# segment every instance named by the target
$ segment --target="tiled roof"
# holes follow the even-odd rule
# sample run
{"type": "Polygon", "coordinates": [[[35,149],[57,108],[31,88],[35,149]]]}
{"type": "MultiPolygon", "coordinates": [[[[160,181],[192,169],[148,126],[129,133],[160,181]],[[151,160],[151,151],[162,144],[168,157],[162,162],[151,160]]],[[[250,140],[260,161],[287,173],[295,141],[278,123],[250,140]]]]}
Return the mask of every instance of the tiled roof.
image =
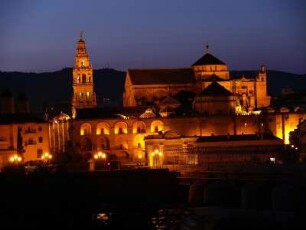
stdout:
{"type": "Polygon", "coordinates": [[[225,65],[225,63],[217,58],[211,54],[209,53],[207,53],[203,56],[192,65],[192,66],[205,65],[225,65]]]}
{"type": "Polygon", "coordinates": [[[113,118],[117,118],[121,117],[120,115],[126,116],[131,117],[129,116],[139,117],[147,109],[152,106],[138,106],[136,107],[105,107],[78,109],[77,110],[77,114],[76,119],[90,119],[113,118]]]}
{"type": "Polygon", "coordinates": [[[201,93],[202,96],[231,96],[232,94],[232,93],[216,82],[212,82],[209,86],[204,89],[201,93]]]}
{"type": "Polygon", "coordinates": [[[182,68],[178,69],[132,69],[128,70],[131,80],[133,85],[140,85],[161,84],[179,84],[194,83],[195,81],[193,70],[190,68],[182,68]]]}
{"type": "Polygon", "coordinates": [[[159,111],[161,112],[159,113],[175,113],[175,112],[174,108],[170,107],[171,106],[167,106],[159,111]]]}
{"type": "Polygon", "coordinates": [[[206,78],[201,81],[225,81],[225,80],[221,78],[217,75],[216,74],[212,74],[209,78],[206,78]]]}
{"type": "Polygon", "coordinates": [[[166,105],[170,105],[176,107],[180,105],[180,101],[179,103],[175,98],[168,96],[166,97],[160,101],[160,105],[162,106],[166,105]]]}
{"type": "MultiPolygon", "coordinates": [[[[211,136],[207,136],[199,137],[197,140],[197,142],[211,142],[228,141],[240,141],[257,140],[261,140],[261,136],[260,135],[252,134],[245,134],[243,135],[227,135],[211,136]]],[[[262,136],[264,140],[281,140],[281,139],[273,135],[266,134],[262,136]]]]}

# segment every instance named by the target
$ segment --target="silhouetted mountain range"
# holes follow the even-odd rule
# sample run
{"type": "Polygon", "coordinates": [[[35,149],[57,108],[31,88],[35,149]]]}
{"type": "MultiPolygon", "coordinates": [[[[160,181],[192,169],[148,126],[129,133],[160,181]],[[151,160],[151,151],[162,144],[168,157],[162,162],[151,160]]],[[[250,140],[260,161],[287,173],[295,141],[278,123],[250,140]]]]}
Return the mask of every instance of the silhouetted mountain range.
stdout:
{"type": "MultiPolygon", "coordinates": [[[[54,103],[59,104],[66,104],[70,101],[72,93],[72,68],[66,68],[59,71],[52,72],[34,73],[12,72],[0,72],[0,93],[5,89],[9,89],[15,96],[22,92],[29,98],[32,112],[41,112],[46,104],[54,103]]],[[[94,71],[94,86],[97,97],[97,100],[100,104],[104,98],[108,98],[112,101],[121,101],[124,84],[125,72],[109,69],[99,69],[94,71]]]]}
{"type": "MultiPolygon", "coordinates": [[[[66,68],[59,71],[38,73],[10,72],[0,72],[0,93],[5,89],[9,89],[16,96],[21,92],[25,93],[29,99],[32,112],[42,112],[44,105],[52,103],[69,103],[72,93],[72,68],[66,68]]],[[[120,102],[122,99],[122,94],[124,87],[125,72],[107,68],[94,70],[94,81],[97,98],[99,105],[103,100],[103,98],[108,98],[114,102],[120,102]]],[[[301,75],[278,71],[268,71],[268,95],[280,95],[283,88],[301,89],[306,88],[306,74],[301,75]]],[[[258,71],[231,71],[231,75],[236,76],[242,76],[251,77],[256,75],[258,71]]]]}

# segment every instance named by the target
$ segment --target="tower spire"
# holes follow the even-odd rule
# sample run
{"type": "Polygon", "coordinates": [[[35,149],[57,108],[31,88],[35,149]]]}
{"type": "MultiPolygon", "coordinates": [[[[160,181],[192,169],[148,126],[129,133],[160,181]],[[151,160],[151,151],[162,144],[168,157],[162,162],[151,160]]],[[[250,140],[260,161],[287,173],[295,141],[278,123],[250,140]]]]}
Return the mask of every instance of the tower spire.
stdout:
{"type": "Polygon", "coordinates": [[[96,95],[94,91],[93,72],[92,66],[90,62],[88,53],[86,48],[86,44],[83,38],[83,34],[84,33],[80,32],[80,39],[77,44],[76,52],[75,57],[75,64],[73,70],[73,80],[72,84],[73,88],[72,105],[72,114],[74,119],[76,114],[76,109],[83,108],[93,108],[97,106],[96,101],[96,95]]]}

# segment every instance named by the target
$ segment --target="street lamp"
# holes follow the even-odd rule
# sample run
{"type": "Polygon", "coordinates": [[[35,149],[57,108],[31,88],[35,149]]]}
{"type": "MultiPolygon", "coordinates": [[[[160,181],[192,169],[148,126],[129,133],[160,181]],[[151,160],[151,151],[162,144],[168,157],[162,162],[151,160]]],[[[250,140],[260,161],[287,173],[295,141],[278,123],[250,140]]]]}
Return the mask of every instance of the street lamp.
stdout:
{"type": "Polygon", "coordinates": [[[157,149],[156,148],[152,154],[153,162],[153,166],[157,167],[158,157],[161,157],[162,155],[162,153],[157,149]]]}
{"type": "Polygon", "coordinates": [[[142,165],[142,161],[143,157],[142,153],[139,153],[137,157],[138,158],[137,165],[140,166],[142,165]]]}
{"type": "Polygon", "coordinates": [[[95,156],[93,156],[95,160],[99,160],[102,159],[104,164],[104,166],[105,166],[107,155],[104,153],[100,151],[97,153],[93,155],[95,156]]]}
{"type": "Polygon", "coordinates": [[[105,161],[106,157],[106,154],[100,151],[101,152],[99,152],[95,154],[94,155],[94,159],[98,160],[99,159],[104,159],[105,161]]]}
{"type": "Polygon", "coordinates": [[[9,158],[9,160],[11,163],[15,163],[16,164],[21,162],[22,161],[22,157],[16,154],[12,156],[9,158]]]}
{"type": "Polygon", "coordinates": [[[41,157],[42,160],[46,163],[47,163],[51,160],[53,156],[47,152],[45,152],[41,157]]]}

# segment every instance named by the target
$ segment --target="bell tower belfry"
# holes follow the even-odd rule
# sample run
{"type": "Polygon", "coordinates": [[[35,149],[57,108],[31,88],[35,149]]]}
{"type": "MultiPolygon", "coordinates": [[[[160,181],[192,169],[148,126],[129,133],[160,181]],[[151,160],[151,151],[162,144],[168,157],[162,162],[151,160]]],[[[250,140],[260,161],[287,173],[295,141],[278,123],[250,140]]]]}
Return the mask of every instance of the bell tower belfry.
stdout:
{"type": "Polygon", "coordinates": [[[82,33],[80,33],[80,38],[77,44],[75,59],[75,64],[73,70],[73,81],[72,85],[73,85],[72,108],[72,117],[75,118],[76,114],[76,109],[83,108],[92,108],[97,106],[96,101],[96,96],[94,90],[93,75],[93,71],[92,66],[90,62],[86,47],[86,43],[83,39],[82,33]]]}

